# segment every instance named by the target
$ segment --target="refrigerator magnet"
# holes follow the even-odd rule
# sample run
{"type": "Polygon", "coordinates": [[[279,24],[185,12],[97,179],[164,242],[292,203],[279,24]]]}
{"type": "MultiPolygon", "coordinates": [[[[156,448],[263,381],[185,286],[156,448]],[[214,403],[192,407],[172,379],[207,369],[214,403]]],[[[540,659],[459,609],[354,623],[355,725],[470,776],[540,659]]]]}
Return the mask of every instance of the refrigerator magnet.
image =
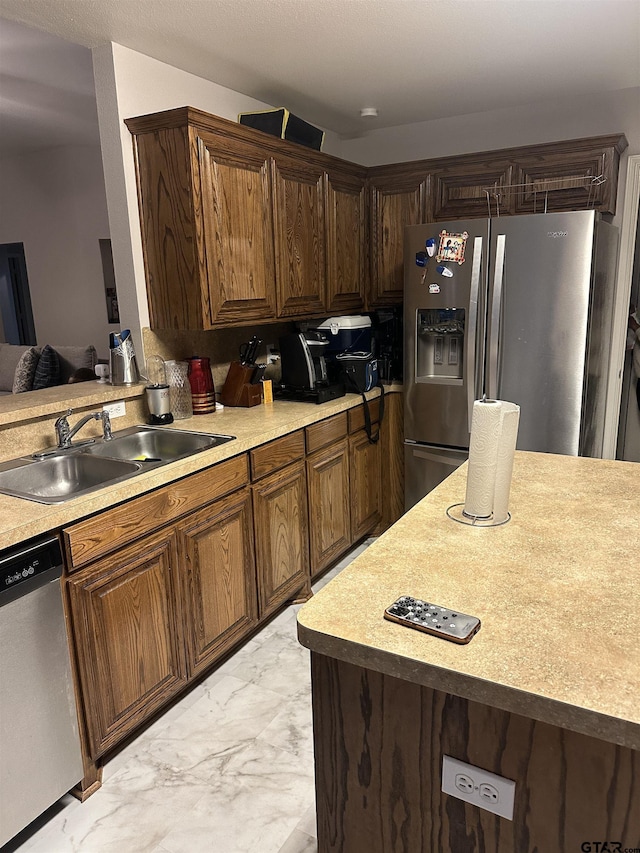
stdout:
{"type": "Polygon", "coordinates": [[[445,266],[441,264],[436,267],[436,271],[441,275],[448,278],[453,277],[454,274],[452,270],[445,266]]]}
{"type": "Polygon", "coordinates": [[[428,238],[425,242],[425,248],[428,256],[431,257],[435,254],[436,246],[436,238],[428,238]]]}
{"type": "Polygon", "coordinates": [[[429,293],[432,294],[439,294],[441,289],[439,284],[435,282],[429,284],[429,293]]]}
{"type": "Polygon", "coordinates": [[[468,232],[456,233],[444,230],[440,232],[440,241],[436,261],[441,262],[446,261],[454,263],[463,264],[465,260],[465,249],[468,236],[468,232]]]}
{"type": "Polygon", "coordinates": [[[424,251],[420,251],[416,253],[415,260],[416,266],[422,267],[426,266],[428,262],[428,257],[424,251]]]}

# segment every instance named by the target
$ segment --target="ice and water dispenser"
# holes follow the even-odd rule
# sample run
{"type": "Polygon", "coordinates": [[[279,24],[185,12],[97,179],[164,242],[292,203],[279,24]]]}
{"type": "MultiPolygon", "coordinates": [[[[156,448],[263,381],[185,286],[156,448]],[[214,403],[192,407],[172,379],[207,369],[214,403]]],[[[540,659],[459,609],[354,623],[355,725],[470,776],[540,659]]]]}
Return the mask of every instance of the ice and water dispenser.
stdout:
{"type": "Polygon", "coordinates": [[[416,381],[455,384],[461,384],[463,379],[463,353],[465,329],[465,308],[430,308],[417,310],[416,347],[416,381]]]}

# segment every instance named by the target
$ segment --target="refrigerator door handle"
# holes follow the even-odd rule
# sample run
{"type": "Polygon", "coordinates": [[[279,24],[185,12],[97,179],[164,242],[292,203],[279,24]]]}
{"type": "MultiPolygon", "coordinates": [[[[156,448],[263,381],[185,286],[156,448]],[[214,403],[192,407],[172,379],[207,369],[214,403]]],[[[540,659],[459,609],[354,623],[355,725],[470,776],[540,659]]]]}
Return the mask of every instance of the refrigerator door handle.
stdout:
{"type": "Polygon", "coordinates": [[[497,399],[498,393],[498,349],[503,282],[506,241],[506,234],[497,234],[494,275],[488,341],[488,357],[487,394],[490,399],[497,399]]]}
{"type": "Polygon", "coordinates": [[[482,246],[483,238],[478,235],[474,240],[469,308],[465,369],[466,373],[465,379],[467,391],[468,427],[470,434],[473,412],[473,406],[476,395],[476,343],[477,337],[478,303],[482,262],[482,246]]]}
{"type": "Polygon", "coordinates": [[[461,463],[468,458],[468,451],[463,449],[443,448],[425,448],[421,446],[405,442],[405,446],[410,447],[412,456],[426,461],[430,461],[455,468],[459,467],[461,463]]]}

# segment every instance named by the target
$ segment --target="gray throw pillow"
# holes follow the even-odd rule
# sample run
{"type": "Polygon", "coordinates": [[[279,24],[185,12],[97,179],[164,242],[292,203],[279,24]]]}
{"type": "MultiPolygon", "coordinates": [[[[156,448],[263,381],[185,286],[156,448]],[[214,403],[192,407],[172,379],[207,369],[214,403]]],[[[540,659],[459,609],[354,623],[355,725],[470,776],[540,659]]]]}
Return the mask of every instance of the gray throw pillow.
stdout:
{"type": "Polygon", "coordinates": [[[37,390],[50,387],[56,386],[60,384],[60,366],[57,352],[50,345],[46,345],[42,350],[35,372],[33,383],[33,390],[37,390]]]}
{"type": "Polygon", "coordinates": [[[15,370],[13,386],[12,390],[14,394],[33,390],[33,383],[40,356],[39,350],[35,347],[31,347],[23,353],[18,362],[15,370]]]}
{"type": "Polygon", "coordinates": [[[11,393],[12,392],[16,368],[21,356],[31,347],[22,345],[14,345],[6,343],[0,343],[0,390],[11,393]]]}

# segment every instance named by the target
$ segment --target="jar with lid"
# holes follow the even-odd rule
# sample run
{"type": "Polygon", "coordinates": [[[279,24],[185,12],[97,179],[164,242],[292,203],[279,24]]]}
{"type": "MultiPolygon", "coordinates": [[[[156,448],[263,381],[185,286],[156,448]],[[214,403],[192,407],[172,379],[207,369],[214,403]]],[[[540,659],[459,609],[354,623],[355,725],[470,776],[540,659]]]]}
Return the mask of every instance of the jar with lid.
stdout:
{"type": "Polygon", "coordinates": [[[166,362],[167,380],[169,385],[171,404],[171,410],[175,419],[184,419],[192,417],[193,413],[191,393],[191,389],[188,377],[188,362],[184,361],[169,360],[166,362]]]}

